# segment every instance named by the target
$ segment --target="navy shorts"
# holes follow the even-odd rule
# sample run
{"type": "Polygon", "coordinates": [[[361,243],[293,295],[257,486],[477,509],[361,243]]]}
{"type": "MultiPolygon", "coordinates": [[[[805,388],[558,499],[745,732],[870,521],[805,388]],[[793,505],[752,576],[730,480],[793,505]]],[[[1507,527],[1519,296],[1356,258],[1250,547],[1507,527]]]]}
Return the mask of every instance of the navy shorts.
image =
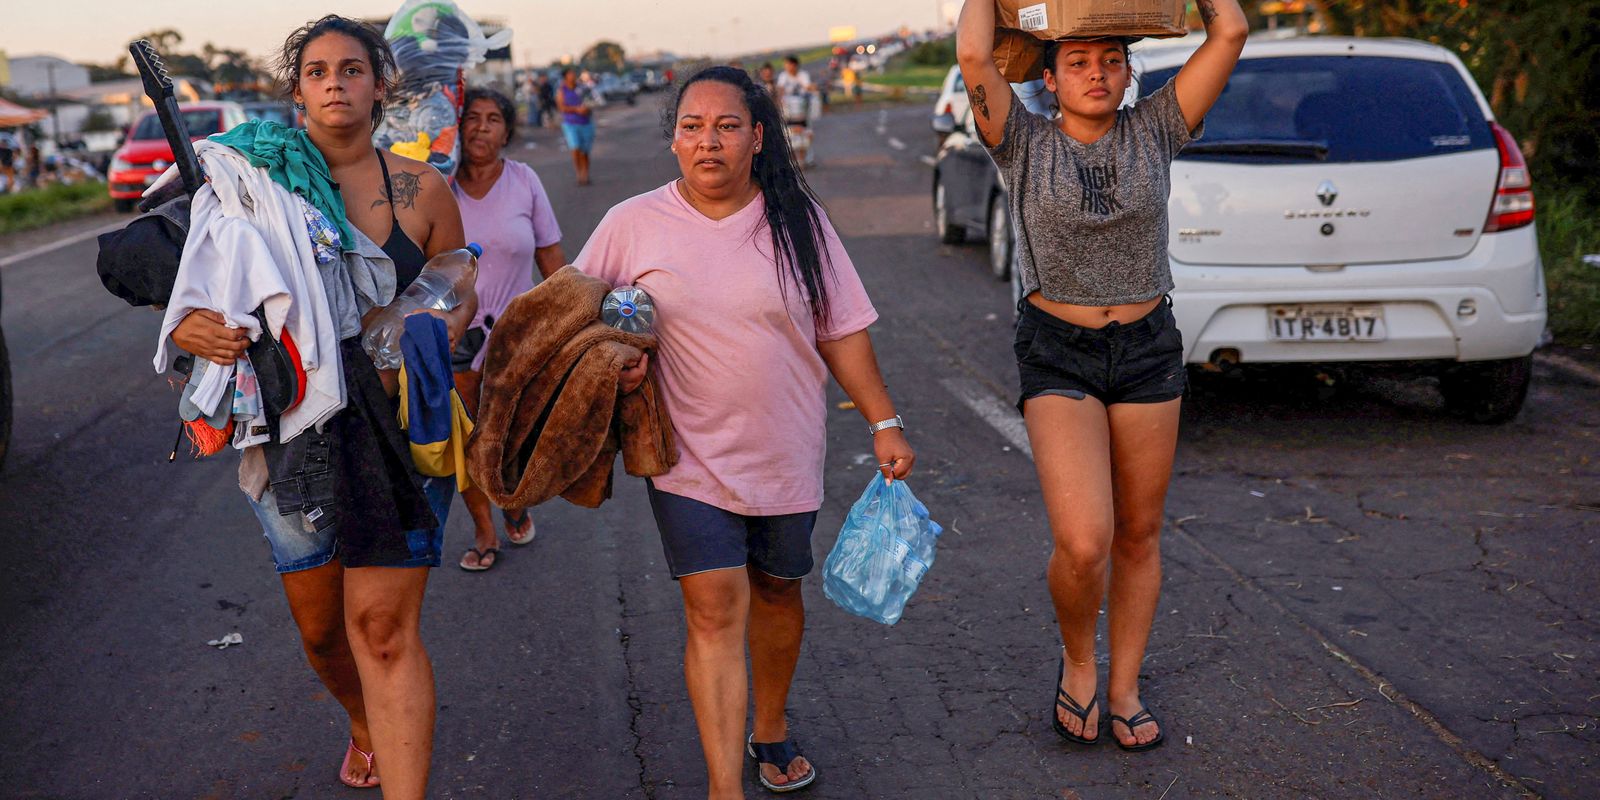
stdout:
{"type": "Polygon", "coordinates": [[[773,577],[792,580],[802,578],[812,570],[811,538],[817,511],[773,516],[750,516],[737,514],[693,499],[660,491],[650,481],[648,492],[653,513],[657,523],[668,568],[674,580],[702,572],[750,565],[773,577]]]}
{"type": "Polygon", "coordinates": [[[1183,342],[1167,298],[1141,319],[1125,324],[1114,321],[1101,328],[1082,327],[1056,317],[1024,300],[1021,304],[1014,349],[1018,362],[1021,389],[1019,411],[1030,397],[1056,395],[1077,399],[1092,396],[1107,406],[1118,403],[1158,403],[1180,398],[1187,388],[1187,374],[1183,361],[1183,342]]]}

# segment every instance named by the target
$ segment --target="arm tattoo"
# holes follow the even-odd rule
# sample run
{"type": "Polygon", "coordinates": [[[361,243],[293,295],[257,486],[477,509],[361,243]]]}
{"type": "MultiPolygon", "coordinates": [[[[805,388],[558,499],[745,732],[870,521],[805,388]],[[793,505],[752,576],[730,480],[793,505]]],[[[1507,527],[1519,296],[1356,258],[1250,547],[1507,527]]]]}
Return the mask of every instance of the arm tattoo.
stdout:
{"type": "Polygon", "coordinates": [[[372,207],[374,208],[387,202],[392,204],[396,207],[413,208],[417,196],[421,190],[421,172],[414,173],[401,171],[391,177],[392,193],[388,198],[381,198],[373,202],[372,207]]]}
{"type": "Polygon", "coordinates": [[[1212,0],[1197,0],[1196,5],[1204,25],[1208,26],[1215,20],[1218,15],[1212,0]]]}
{"type": "MultiPolygon", "coordinates": [[[[980,84],[972,87],[970,91],[971,104],[981,115],[987,121],[990,117],[988,107],[986,101],[986,88],[980,84]]],[[[1201,0],[1201,2],[1206,2],[1206,0],[1201,0]]]]}

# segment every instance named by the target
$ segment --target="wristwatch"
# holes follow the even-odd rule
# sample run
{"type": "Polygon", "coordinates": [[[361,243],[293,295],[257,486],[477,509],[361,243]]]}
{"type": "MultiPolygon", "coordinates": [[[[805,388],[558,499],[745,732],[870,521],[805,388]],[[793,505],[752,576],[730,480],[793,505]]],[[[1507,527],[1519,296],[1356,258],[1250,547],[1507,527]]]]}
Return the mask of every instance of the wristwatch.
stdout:
{"type": "Polygon", "coordinates": [[[905,426],[901,417],[897,415],[893,417],[873,424],[869,426],[869,433],[874,435],[880,431],[889,428],[900,428],[903,430],[905,426]]]}

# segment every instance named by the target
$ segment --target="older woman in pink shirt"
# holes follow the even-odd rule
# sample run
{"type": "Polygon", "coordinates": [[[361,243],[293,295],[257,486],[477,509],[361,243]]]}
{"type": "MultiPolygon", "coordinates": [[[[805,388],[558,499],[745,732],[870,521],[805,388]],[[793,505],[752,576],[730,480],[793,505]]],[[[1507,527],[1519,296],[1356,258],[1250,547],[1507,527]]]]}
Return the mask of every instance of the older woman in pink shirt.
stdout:
{"type": "Polygon", "coordinates": [[[810,535],[821,502],[826,418],[825,385],[831,373],[865,417],[878,462],[887,480],[909,476],[915,459],[878,368],[867,327],[878,318],[846,251],[799,172],[773,99],[742,70],[713,66],[688,79],[674,101],[670,137],[683,177],[611,208],[575,262],[578,267],[615,285],[634,284],[648,292],[657,306],[658,355],[624,371],[624,388],[636,385],[652,367],[680,443],[681,461],[648,487],[668,565],[683,594],[687,624],[685,674],[709,774],[710,798],[742,798],[741,761],[746,754],[758,762],[758,778],[769,791],[792,791],[813,782],[818,770],[797,750],[788,733],[784,709],[800,649],[805,616],[799,580],[813,568],[810,535]],[[745,737],[747,636],[755,700],[754,732],[745,737]]]}
{"type": "MultiPolygon", "coordinates": [[[[502,151],[515,135],[516,107],[501,92],[475,88],[466,94],[461,126],[463,163],[451,183],[462,214],[467,241],[476,241],[485,248],[478,265],[478,312],[452,356],[457,388],[469,412],[476,415],[485,344],[493,323],[515,296],[534,288],[536,271],[543,278],[564,266],[560,231],[548,197],[537,174],[528,165],[502,157],[502,151]]],[[[467,571],[484,571],[494,566],[500,555],[488,497],[475,487],[462,492],[475,526],[475,543],[460,559],[459,566],[467,571]]],[[[503,509],[507,538],[515,545],[531,543],[536,529],[526,509],[503,509]]]]}

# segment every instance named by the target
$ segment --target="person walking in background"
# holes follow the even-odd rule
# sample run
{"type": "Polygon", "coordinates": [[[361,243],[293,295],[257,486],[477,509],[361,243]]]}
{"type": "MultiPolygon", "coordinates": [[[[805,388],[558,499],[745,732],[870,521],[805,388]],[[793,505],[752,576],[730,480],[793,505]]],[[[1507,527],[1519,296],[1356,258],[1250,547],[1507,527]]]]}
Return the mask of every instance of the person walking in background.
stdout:
{"type": "Polygon", "coordinates": [[[555,120],[556,112],[555,85],[548,74],[541,72],[538,79],[537,88],[537,97],[539,112],[539,127],[547,127],[555,120]]]}
{"type": "MultiPolygon", "coordinates": [[[[514,105],[504,95],[484,88],[467,91],[460,128],[463,160],[453,180],[453,190],[462,214],[466,239],[480,243],[485,250],[478,261],[477,291],[479,302],[477,313],[451,356],[455,385],[470,415],[477,416],[484,355],[494,320],[501,315],[514,297],[532,289],[539,279],[553,274],[565,264],[560,231],[551,203],[536,172],[524,163],[505,158],[502,151],[516,135],[514,105]]],[[[489,498],[476,486],[461,492],[475,525],[475,543],[458,561],[462,570],[483,571],[492,568],[500,557],[489,498]]],[[[526,545],[534,539],[535,525],[526,509],[502,509],[507,539],[514,545],[526,545]]]]}
{"type": "Polygon", "coordinates": [[[779,86],[773,63],[765,62],[758,68],[757,81],[777,102],[780,97],[779,86]]]}
{"type": "Polygon", "coordinates": [[[682,177],[611,208],[574,262],[578,268],[614,285],[633,284],[650,294],[657,309],[658,354],[623,370],[623,392],[638,386],[652,367],[680,446],[680,462],[647,486],[668,567],[683,595],[687,632],[683,666],[714,800],[743,798],[741,761],[749,754],[763,786],[782,793],[810,784],[819,773],[794,744],[786,721],[786,703],[798,660],[805,616],[800,580],[812,570],[811,535],[822,496],[826,424],[825,383],[831,373],[869,424],[857,435],[868,436],[885,480],[910,476],[915,458],[880,373],[867,327],[878,318],[852,263],[787,147],[781,116],[770,94],[741,69],[717,65],[694,74],[671,101],[670,140],[682,177]],[[754,730],[746,738],[747,646],[755,699],[754,730]]]}
{"type": "Polygon", "coordinates": [[[590,152],[593,146],[595,131],[590,93],[579,85],[577,70],[568,66],[562,73],[562,84],[556,92],[556,100],[562,116],[562,126],[567,145],[572,152],[578,186],[590,185],[590,152]]]}
{"type": "Polygon", "coordinates": [[[1118,109],[1132,79],[1127,41],[1118,37],[1043,43],[1044,86],[1057,97],[1059,120],[1029,113],[994,63],[995,13],[993,0],[967,0],[958,21],[957,56],[979,134],[1009,187],[1023,297],[1014,345],[1021,378],[1020,399],[1055,545],[1046,571],[1063,645],[1051,716],[1056,733],[1070,742],[1093,745],[1103,739],[1095,660],[1095,630],[1110,571],[1107,619],[1110,657],[1107,693],[1110,733],[1124,750],[1149,750],[1165,740],[1163,726],[1140,699],[1139,675],[1161,588],[1159,539],[1186,383],[1182,340],[1166,295],[1173,287],[1166,248],[1171,161],[1181,148],[1202,133],[1203,119],[1226,85],[1246,39],[1248,24],[1236,0],[1196,0],[1208,35],[1170,82],[1128,109],[1118,109]]]}

